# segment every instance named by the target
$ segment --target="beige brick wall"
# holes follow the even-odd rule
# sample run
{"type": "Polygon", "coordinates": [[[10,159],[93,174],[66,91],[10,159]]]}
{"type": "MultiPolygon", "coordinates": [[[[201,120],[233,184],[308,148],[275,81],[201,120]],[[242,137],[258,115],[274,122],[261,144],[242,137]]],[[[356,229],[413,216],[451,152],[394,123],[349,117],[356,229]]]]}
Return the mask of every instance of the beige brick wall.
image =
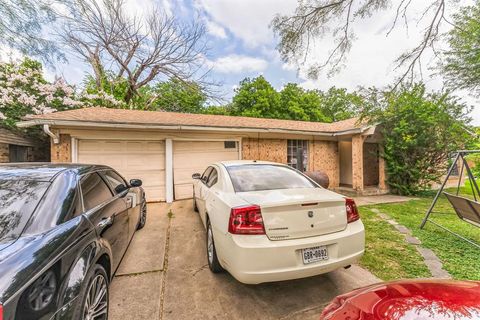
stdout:
{"type": "Polygon", "coordinates": [[[364,186],[377,186],[379,183],[379,173],[378,148],[378,144],[374,143],[364,143],[363,149],[364,153],[363,159],[364,167],[364,186]]]}
{"type": "Polygon", "coordinates": [[[287,139],[265,139],[247,138],[243,138],[242,141],[242,159],[249,160],[259,160],[277,162],[287,164],[287,139]]]}
{"type": "Polygon", "coordinates": [[[0,143],[0,163],[5,163],[9,162],[9,145],[5,143],[0,143]]]}
{"type": "Polygon", "coordinates": [[[59,143],[60,144],[54,144],[52,140],[51,143],[51,162],[64,162],[68,163],[72,161],[71,156],[71,136],[66,134],[60,134],[59,143]]]}
{"type": "Polygon", "coordinates": [[[309,171],[323,171],[328,175],[329,179],[329,187],[334,188],[339,186],[340,175],[339,160],[338,142],[334,141],[310,141],[309,148],[309,171]]]}

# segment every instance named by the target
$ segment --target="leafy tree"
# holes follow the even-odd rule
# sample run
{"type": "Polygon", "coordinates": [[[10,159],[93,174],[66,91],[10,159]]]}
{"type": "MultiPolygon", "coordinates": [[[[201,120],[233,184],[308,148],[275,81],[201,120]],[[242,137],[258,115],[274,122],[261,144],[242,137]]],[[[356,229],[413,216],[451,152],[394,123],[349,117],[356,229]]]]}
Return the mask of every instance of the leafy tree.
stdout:
{"type": "Polygon", "coordinates": [[[393,192],[408,195],[427,189],[430,183],[438,180],[443,174],[452,152],[465,146],[471,137],[466,128],[470,120],[467,115],[470,110],[456,98],[446,93],[427,93],[423,84],[416,84],[411,87],[402,87],[398,90],[389,92],[380,92],[374,89],[370,89],[368,102],[362,114],[362,119],[367,120],[372,123],[380,123],[384,137],[384,156],[387,167],[387,181],[393,192]]]}
{"type": "Polygon", "coordinates": [[[206,95],[203,91],[199,84],[191,81],[187,83],[177,79],[171,79],[170,81],[160,82],[152,89],[152,97],[150,98],[151,102],[148,108],[151,110],[160,110],[176,112],[197,113],[201,113],[205,110],[204,105],[207,99],[206,95]]]}
{"type": "Polygon", "coordinates": [[[268,118],[276,118],[280,119],[284,118],[284,114],[280,109],[280,98],[278,93],[268,81],[263,76],[259,76],[253,79],[247,78],[241,81],[239,87],[235,89],[235,95],[232,101],[233,106],[231,112],[232,115],[237,115],[253,117],[268,118]]]}
{"type": "Polygon", "coordinates": [[[0,43],[18,50],[24,54],[39,57],[45,61],[50,62],[55,58],[63,58],[63,54],[58,49],[53,41],[48,40],[41,36],[43,26],[52,22],[57,18],[52,7],[52,1],[44,0],[0,0],[0,43]]]}
{"type": "Polygon", "coordinates": [[[328,122],[328,118],[322,113],[322,100],[317,91],[307,91],[296,84],[292,83],[288,83],[280,92],[280,108],[283,115],[283,119],[299,120],[306,121],[313,121],[328,122]]]}
{"type": "Polygon", "coordinates": [[[0,125],[9,129],[16,130],[15,124],[27,115],[36,114],[43,114],[80,107],[83,103],[76,100],[75,95],[74,88],[65,83],[61,78],[52,83],[47,82],[43,77],[42,72],[42,67],[40,63],[26,57],[21,63],[0,63],[0,125]]]}
{"type": "Polygon", "coordinates": [[[325,117],[327,122],[333,122],[348,119],[358,115],[363,106],[364,102],[362,97],[356,93],[348,93],[345,88],[339,88],[332,87],[328,91],[324,92],[318,92],[321,97],[321,111],[325,117]]]}
{"type": "MultiPolygon", "coordinates": [[[[373,0],[369,1],[353,0],[299,0],[298,5],[294,13],[290,15],[277,15],[272,22],[272,26],[279,39],[278,49],[282,59],[286,62],[294,64],[299,68],[305,65],[306,57],[312,53],[310,49],[315,39],[334,37],[334,47],[325,60],[315,62],[308,66],[307,75],[315,80],[324,69],[328,67],[330,74],[338,71],[343,65],[356,37],[355,28],[359,25],[358,21],[367,19],[374,15],[379,15],[383,12],[390,11],[395,15],[390,27],[385,30],[387,36],[397,25],[405,25],[407,30],[411,19],[407,14],[412,1],[399,1],[392,7],[392,0],[373,0]]],[[[397,66],[407,66],[397,83],[401,82],[407,77],[413,77],[415,69],[421,68],[421,57],[428,48],[433,50],[440,37],[440,31],[444,25],[448,24],[445,14],[450,4],[455,7],[457,1],[437,0],[429,0],[425,2],[426,9],[416,23],[425,22],[426,26],[423,32],[421,40],[410,50],[401,55],[397,60],[397,66]]]]}
{"type": "Polygon", "coordinates": [[[442,73],[445,77],[449,86],[455,89],[467,89],[473,91],[476,95],[480,95],[480,1],[477,0],[475,5],[462,8],[454,17],[454,22],[455,27],[449,32],[447,37],[450,48],[444,55],[444,60],[441,64],[442,73]]]}

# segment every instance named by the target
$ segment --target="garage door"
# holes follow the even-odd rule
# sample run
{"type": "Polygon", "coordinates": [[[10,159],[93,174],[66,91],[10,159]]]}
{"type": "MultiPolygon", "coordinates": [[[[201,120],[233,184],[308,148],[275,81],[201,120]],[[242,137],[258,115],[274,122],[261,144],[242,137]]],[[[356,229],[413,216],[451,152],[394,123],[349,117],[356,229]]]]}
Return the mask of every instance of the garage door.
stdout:
{"type": "Polygon", "coordinates": [[[147,201],[165,201],[165,146],[163,141],[129,141],[107,140],[79,140],[78,145],[78,163],[90,163],[107,165],[115,169],[119,172],[128,180],[133,178],[137,178],[141,179],[146,193],[147,201]]]}
{"type": "Polygon", "coordinates": [[[214,162],[226,160],[234,160],[239,159],[239,151],[238,142],[232,141],[216,141],[212,142],[198,141],[173,141],[174,192],[176,200],[191,198],[193,193],[193,186],[191,177],[193,173],[202,173],[208,166],[214,162]]]}

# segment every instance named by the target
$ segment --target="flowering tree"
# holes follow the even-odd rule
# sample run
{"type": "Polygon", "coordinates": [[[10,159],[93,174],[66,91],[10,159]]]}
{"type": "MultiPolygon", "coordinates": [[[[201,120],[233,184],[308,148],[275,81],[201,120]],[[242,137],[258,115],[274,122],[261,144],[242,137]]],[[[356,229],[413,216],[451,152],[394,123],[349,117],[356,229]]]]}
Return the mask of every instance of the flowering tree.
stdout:
{"type": "Polygon", "coordinates": [[[47,82],[43,77],[42,72],[42,67],[39,62],[26,58],[20,63],[0,63],[0,125],[11,129],[15,129],[15,123],[27,115],[36,114],[44,114],[53,112],[59,110],[64,110],[81,107],[83,103],[75,98],[75,90],[62,79],[58,79],[52,83],[47,82]]]}

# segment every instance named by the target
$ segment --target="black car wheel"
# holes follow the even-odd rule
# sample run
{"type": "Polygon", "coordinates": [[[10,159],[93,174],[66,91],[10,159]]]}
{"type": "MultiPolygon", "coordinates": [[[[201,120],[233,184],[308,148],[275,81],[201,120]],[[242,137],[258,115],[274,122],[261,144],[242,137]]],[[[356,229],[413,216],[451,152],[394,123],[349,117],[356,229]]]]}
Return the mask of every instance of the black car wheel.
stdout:
{"type": "Polygon", "coordinates": [[[50,311],[54,305],[53,303],[57,290],[57,278],[53,268],[40,276],[27,290],[22,296],[19,304],[22,309],[22,316],[26,319],[37,319],[50,311]]]}
{"type": "Polygon", "coordinates": [[[108,320],[109,295],[108,278],[104,268],[100,265],[97,264],[90,270],[84,282],[81,292],[79,296],[79,300],[81,303],[77,308],[74,318],[76,320],[108,320]]]}
{"type": "Polygon", "coordinates": [[[147,212],[147,206],[146,202],[144,202],[141,209],[140,219],[138,224],[137,229],[138,230],[142,229],[145,225],[146,224],[147,212]]]}
{"type": "Polygon", "coordinates": [[[216,252],[214,241],[212,228],[210,222],[211,221],[207,221],[207,237],[206,241],[207,251],[207,257],[208,263],[210,270],[214,273],[219,273],[224,271],[218,260],[218,258],[216,252]]]}

